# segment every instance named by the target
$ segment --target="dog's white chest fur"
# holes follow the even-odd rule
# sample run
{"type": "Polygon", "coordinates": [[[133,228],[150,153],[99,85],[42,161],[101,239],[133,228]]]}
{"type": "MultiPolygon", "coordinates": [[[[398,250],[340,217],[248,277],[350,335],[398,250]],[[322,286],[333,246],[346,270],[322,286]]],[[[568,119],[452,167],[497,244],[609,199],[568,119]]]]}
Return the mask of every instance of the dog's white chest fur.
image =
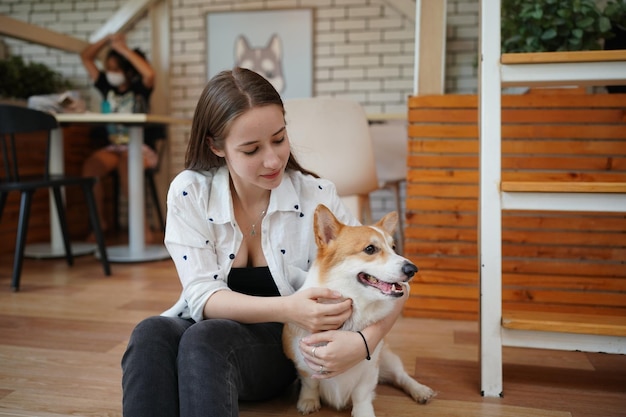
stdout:
{"type": "Polygon", "coordinates": [[[332,378],[320,381],[320,396],[326,404],[336,409],[344,409],[351,405],[353,396],[360,398],[366,398],[371,397],[373,401],[376,385],[378,384],[379,370],[378,364],[380,353],[382,346],[382,341],[371,357],[371,361],[363,361],[342,374],[332,378]]]}

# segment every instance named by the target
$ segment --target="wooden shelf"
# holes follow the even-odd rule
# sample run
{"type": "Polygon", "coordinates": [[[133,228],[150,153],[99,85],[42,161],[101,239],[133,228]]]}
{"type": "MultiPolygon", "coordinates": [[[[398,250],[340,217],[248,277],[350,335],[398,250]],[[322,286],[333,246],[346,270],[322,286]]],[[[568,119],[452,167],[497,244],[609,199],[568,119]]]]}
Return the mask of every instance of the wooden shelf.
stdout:
{"type": "Polygon", "coordinates": [[[501,54],[501,10],[499,3],[480,0],[480,25],[479,108],[480,142],[479,151],[480,169],[479,205],[480,315],[480,353],[481,391],[485,396],[498,397],[503,395],[502,346],[510,346],[615,353],[626,353],[626,317],[612,322],[603,316],[583,317],[570,314],[558,317],[540,313],[534,316],[502,314],[502,210],[540,210],[618,212],[626,211],[626,192],[622,178],[617,185],[580,183],[574,181],[565,183],[549,181],[541,184],[535,182],[509,183],[502,181],[502,86],[607,86],[626,85],[626,50],[513,54],[501,54]]]}
{"type": "Polygon", "coordinates": [[[571,314],[523,311],[503,312],[502,322],[502,326],[509,329],[543,331],[594,335],[615,336],[623,337],[626,336],[626,317],[620,316],[611,316],[580,314],[571,314]]]}
{"type": "Polygon", "coordinates": [[[552,182],[518,181],[503,181],[501,184],[501,190],[505,192],[528,192],[573,193],[626,193],[626,182],[577,182],[573,181],[569,182],[552,182]]]}
{"type": "Polygon", "coordinates": [[[581,86],[588,85],[595,86],[618,85],[626,85],[626,80],[624,76],[626,72],[626,50],[613,50],[611,51],[591,51],[557,52],[525,53],[502,54],[500,58],[502,83],[503,86],[559,86],[576,85],[581,86]]]}
{"type": "Polygon", "coordinates": [[[506,53],[501,55],[501,63],[507,65],[522,64],[555,63],[569,63],[592,62],[603,62],[626,61],[626,50],[611,50],[609,51],[601,50],[595,51],[575,51],[553,52],[527,53],[506,53]]]}

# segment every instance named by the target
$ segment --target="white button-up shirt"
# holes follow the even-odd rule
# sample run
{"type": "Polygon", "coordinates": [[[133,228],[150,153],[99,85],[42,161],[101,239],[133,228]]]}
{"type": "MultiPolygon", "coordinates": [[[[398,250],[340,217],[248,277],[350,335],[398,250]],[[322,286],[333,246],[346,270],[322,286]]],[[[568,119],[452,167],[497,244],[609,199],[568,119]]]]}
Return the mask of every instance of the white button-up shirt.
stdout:
{"type": "MultiPolygon", "coordinates": [[[[177,175],[170,185],[167,198],[167,217],[165,237],[165,244],[175,264],[183,289],[180,299],[173,307],[162,314],[166,316],[189,318],[198,321],[203,319],[204,304],[215,291],[228,290],[227,281],[233,262],[243,240],[243,235],[235,220],[229,183],[229,173],[226,166],[204,172],[186,170],[177,175]]],[[[342,223],[354,225],[359,223],[343,204],[331,182],[290,170],[285,172],[283,180],[277,188],[272,190],[267,211],[261,223],[261,239],[263,253],[272,276],[281,295],[293,294],[303,283],[317,252],[313,230],[313,214],[318,204],[325,204],[342,223]]]]}

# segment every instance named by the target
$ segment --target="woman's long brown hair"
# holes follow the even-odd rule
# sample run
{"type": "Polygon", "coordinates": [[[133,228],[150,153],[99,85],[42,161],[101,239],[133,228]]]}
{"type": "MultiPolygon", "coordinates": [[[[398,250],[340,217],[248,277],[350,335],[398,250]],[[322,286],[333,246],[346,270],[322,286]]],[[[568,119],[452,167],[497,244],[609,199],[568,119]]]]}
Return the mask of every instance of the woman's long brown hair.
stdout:
{"type": "MultiPolygon", "coordinates": [[[[194,113],[190,140],[187,149],[185,159],[185,168],[191,170],[202,171],[225,165],[225,159],[212,153],[211,146],[220,149],[224,149],[224,142],[228,134],[230,126],[236,118],[252,108],[270,105],[277,105],[285,113],[283,103],[279,94],[267,80],[255,72],[247,69],[237,67],[232,70],[222,71],[209,81],[202,92],[194,113]]],[[[317,175],[303,168],[297,161],[291,152],[286,168],[300,171],[317,177],[317,175]]]]}

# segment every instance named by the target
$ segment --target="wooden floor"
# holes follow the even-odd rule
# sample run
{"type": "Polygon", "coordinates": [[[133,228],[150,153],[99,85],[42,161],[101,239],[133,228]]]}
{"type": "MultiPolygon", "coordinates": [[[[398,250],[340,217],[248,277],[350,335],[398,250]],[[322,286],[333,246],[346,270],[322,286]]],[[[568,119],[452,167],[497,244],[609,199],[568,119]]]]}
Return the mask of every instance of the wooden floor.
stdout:
{"type": "MultiPolygon", "coordinates": [[[[137,264],[113,264],[113,276],[104,278],[99,262],[90,256],[78,257],[73,267],[69,267],[61,260],[28,260],[24,265],[21,292],[10,292],[11,256],[0,256],[0,416],[121,416],[120,360],[133,326],[144,317],[160,313],[177,299],[180,289],[172,261],[137,264]]],[[[438,391],[438,396],[427,405],[417,405],[402,393],[390,387],[379,385],[375,406],[378,417],[427,416],[431,417],[550,416],[595,417],[626,416],[626,356],[505,348],[504,398],[482,398],[479,393],[478,350],[478,325],[473,322],[401,318],[388,337],[388,342],[401,357],[410,373],[423,383],[438,391]]],[[[296,416],[294,390],[273,401],[241,404],[241,417],[296,416]]],[[[349,411],[336,412],[325,408],[317,416],[350,416],[349,411]]]]}

